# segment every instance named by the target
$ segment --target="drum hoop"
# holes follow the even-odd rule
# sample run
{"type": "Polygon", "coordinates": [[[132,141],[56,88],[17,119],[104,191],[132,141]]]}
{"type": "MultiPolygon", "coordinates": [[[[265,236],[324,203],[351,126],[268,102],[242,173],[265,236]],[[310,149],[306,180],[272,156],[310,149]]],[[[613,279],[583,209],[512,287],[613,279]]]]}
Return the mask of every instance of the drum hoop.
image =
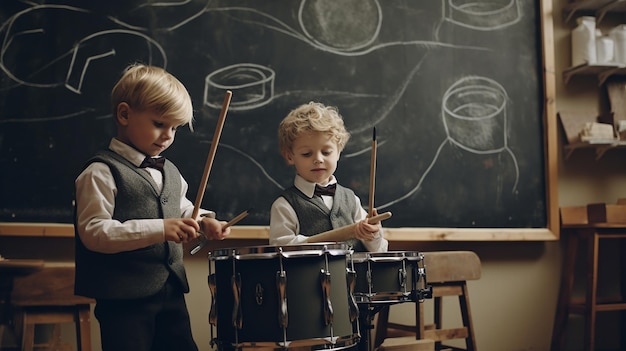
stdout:
{"type": "Polygon", "coordinates": [[[358,263],[367,261],[376,262],[393,262],[406,260],[411,261],[418,261],[424,258],[422,252],[412,251],[389,251],[387,252],[358,252],[353,254],[352,257],[353,262],[358,263]]]}
{"type": "Polygon", "coordinates": [[[308,350],[312,351],[319,350],[329,351],[346,349],[357,345],[360,339],[359,334],[355,334],[331,338],[331,337],[296,340],[287,341],[287,346],[282,342],[263,341],[257,342],[241,342],[238,344],[225,344],[237,350],[253,349],[259,351],[285,351],[286,348],[295,347],[300,350],[308,350]]]}
{"type": "Polygon", "coordinates": [[[314,257],[326,254],[333,256],[349,255],[353,252],[346,243],[317,243],[313,244],[290,245],[276,246],[267,245],[263,246],[255,246],[217,249],[209,254],[209,260],[225,260],[233,258],[237,260],[256,259],[269,259],[281,256],[286,258],[293,257],[314,257]]]}

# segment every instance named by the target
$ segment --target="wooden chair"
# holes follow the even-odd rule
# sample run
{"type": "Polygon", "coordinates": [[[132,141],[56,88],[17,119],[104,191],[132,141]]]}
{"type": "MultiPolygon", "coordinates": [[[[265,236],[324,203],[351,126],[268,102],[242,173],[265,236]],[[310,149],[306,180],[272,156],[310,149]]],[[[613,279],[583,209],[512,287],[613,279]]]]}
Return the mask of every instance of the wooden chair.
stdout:
{"type": "Polygon", "coordinates": [[[416,324],[411,326],[398,323],[388,322],[389,314],[389,305],[384,308],[378,313],[376,325],[374,347],[378,348],[390,336],[401,337],[412,335],[416,340],[429,339],[434,341],[436,350],[446,349],[453,350],[459,350],[459,348],[444,345],[441,341],[457,339],[465,339],[466,346],[465,350],[476,351],[476,346],[467,285],[467,281],[480,279],[481,273],[481,265],[480,260],[474,252],[466,251],[443,251],[439,252],[424,252],[424,261],[426,272],[426,281],[432,288],[432,295],[434,302],[434,325],[424,325],[424,308],[420,302],[415,303],[416,313],[416,324]],[[458,296],[463,326],[458,328],[443,328],[442,318],[443,312],[443,303],[442,298],[446,296],[458,296]]]}
{"type": "Polygon", "coordinates": [[[52,343],[60,339],[60,323],[75,323],[77,351],[91,351],[90,304],[96,302],[91,299],[74,295],[74,265],[52,266],[47,265],[40,271],[24,277],[15,278],[11,299],[14,307],[16,333],[21,341],[23,351],[32,351],[36,347],[44,346],[48,347],[52,345],[35,345],[35,326],[39,324],[54,324],[52,343]]]}

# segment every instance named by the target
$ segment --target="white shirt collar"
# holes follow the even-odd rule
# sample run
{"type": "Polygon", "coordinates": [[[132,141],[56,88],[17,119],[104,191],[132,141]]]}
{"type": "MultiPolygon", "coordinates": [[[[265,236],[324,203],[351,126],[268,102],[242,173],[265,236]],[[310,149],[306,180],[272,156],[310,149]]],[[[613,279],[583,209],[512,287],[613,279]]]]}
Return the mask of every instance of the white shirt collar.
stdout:
{"type": "MultiPolygon", "coordinates": [[[[310,198],[314,197],[315,185],[318,183],[313,183],[306,180],[297,173],[294,182],[295,187],[310,198]]],[[[332,175],[330,181],[325,184],[318,184],[321,186],[325,186],[337,183],[337,181],[334,175],[332,175]]]]}
{"type": "Polygon", "coordinates": [[[145,159],[146,155],[129,145],[124,143],[116,138],[112,138],[112,139],[109,145],[109,148],[129,161],[136,166],[139,167],[143,161],[145,159]]]}

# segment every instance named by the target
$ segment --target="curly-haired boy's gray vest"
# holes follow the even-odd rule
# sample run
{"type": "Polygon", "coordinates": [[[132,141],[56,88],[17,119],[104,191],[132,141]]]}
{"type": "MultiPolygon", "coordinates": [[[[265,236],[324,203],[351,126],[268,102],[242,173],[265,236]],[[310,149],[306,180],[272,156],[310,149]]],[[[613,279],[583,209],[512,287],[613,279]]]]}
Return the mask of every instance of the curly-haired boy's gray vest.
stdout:
{"type": "MultiPolygon", "coordinates": [[[[128,299],[145,297],[157,293],[164,285],[170,274],[174,275],[181,284],[184,292],[188,292],[189,288],[182,259],[183,255],[182,244],[171,242],[160,243],[136,250],[111,254],[97,253],[86,248],[75,229],[75,259],[76,263],[75,292],[78,295],[102,299],[128,299]]],[[[99,153],[87,162],[85,167],[94,162],[102,162],[108,165],[113,176],[117,189],[113,219],[123,222],[132,219],[147,219],[180,217],[181,176],[177,167],[167,160],[163,169],[163,184],[162,191],[158,193],[155,182],[145,170],[138,168],[116,153],[107,150],[99,153]]]]}
{"type": "MultiPolygon", "coordinates": [[[[353,214],[356,210],[355,195],[352,190],[337,184],[332,207],[330,211],[319,195],[309,198],[294,186],[287,189],[281,194],[289,203],[295,211],[299,222],[301,235],[310,236],[355,223],[353,218],[353,214]]],[[[345,242],[352,247],[355,252],[366,252],[367,250],[360,240],[356,239],[351,239],[345,242]]]]}

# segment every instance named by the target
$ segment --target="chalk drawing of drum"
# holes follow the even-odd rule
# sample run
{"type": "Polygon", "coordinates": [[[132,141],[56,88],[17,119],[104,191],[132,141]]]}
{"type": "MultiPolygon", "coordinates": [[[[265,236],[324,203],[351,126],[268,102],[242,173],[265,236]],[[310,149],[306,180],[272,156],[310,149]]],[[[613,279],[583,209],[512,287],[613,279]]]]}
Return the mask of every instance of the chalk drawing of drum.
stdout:
{"type": "Polygon", "coordinates": [[[261,65],[250,63],[242,63],[221,68],[211,73],[205,78],[204,99],[204,104],[211,107],[219,109],[222,107],[224,93],[227,89],[233,92],[233,96],[229,106],[229,110],[251,110],[266,105],[273,99],[274,91],[275,72],[267,67],[261,65]]]}
{"type": "Polygon", "coordinates": [[[451,22],[461,26],[475,30],[485,31],[501,29],[512,25],[520,21],[521,15],[519,0],[493,0],[489,1],[467,0],[446,0],[446,19],[451,22]]]}
{"type": "Polygon", "coordinates": [[[297,245],[245,247],[215,250],[209,256],[209,285],[212,297],[209,321],[211,325],[211,344],[217,344],[219,350],[233,350],[252,349],[275,350],[294,349],[301,350],[340,350],[357,345],[360,339],[358,324],[358,307],[349,288],[348,257],[353,252],[346,244],[322,243],[297,245]],[[213,340],[213,327],[217,328],[217,338],[213,340]]]}
{"type": "Polygon", "coordinates": [[[470,76],[457,81],[446,91],[442,100],[442,111],[444,124],[449,140],[464,149],[478,153],[495,153],[503,150],[507,145],[507,127],[506,108],[508,97],[503,87],[495,81],[484,77],[470,76]]]}

